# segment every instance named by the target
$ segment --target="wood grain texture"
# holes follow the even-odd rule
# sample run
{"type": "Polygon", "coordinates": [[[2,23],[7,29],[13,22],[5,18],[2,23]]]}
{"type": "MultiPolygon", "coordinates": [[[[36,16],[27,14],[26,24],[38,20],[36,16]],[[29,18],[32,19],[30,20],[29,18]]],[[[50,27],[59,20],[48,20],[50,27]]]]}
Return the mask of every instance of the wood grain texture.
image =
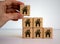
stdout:
{"type": "Polygon", "coordinates": [[[34,17],[34,27],[43,27],[43,18],[39,17],[41,18],[36,17],[35,19],[34,17]]]}
{"type": "Polygon", "coordinates": [[[23,37],[22,35],[23,38],[33,38],[33,28],[29,27],[30,28],[25,27],[24,29],[23,27],[23,37]],[[26,33],[29,29],[30,32],[30,37],[29,36],[28,34],[27,37],[26,36],[26,33]]]}
{"type": "Polygon", "coordinates": [[[24,15],[25,16],[30,16],[30,5],[20,5],[20,13],[24,15]]]}
{"type": "Polygon", "coordinates": [[[33,18],[23,18],[22,21],[22,27],[33,27],[33,18]]]}
{"type": "Polygon", "coordinates": [[[44,38],[46,38],[48,38],[46,39],[51,38],[52,40],[53,36],[53,28],[49,27],[45,28],[44,29],[44,38]],[[46,33],[49,29],[50,31],[50,38],[49,35],[47,33],[47,37],[46,37],[46,33]]]}

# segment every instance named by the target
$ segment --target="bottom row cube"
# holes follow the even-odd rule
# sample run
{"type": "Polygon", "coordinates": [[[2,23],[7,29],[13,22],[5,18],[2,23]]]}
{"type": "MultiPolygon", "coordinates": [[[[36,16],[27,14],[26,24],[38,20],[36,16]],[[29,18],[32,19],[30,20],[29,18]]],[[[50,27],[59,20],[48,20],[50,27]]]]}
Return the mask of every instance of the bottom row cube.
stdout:
{"type": "Polygon", "coordinates": [[[32,27],[26,28],[27,27],[23,28],[23,32],[22,37],[25,38],[52,38],[53,37],[52,33],[53,31],[52,30],[54,29],[50,28],[44,28],[40,27],[36,28],[30,28],[32,27]]]}

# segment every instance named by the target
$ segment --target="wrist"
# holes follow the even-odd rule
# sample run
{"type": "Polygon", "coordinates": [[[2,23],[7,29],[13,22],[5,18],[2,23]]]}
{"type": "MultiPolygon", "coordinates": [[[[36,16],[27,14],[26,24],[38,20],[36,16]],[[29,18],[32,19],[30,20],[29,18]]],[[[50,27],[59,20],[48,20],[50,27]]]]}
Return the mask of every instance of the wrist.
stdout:
{"type": "Polygon", "coordinates": [[[2,27],[8,20],[8,18],[2,15],[0,15],[0,27],[2,27]]]}
{"type": "Polygon", "coordinates": [[[1,16],[3,17],[1,17],[3,21],[8,21],[9,20],[7,16],[3,15],[1,16]]]}

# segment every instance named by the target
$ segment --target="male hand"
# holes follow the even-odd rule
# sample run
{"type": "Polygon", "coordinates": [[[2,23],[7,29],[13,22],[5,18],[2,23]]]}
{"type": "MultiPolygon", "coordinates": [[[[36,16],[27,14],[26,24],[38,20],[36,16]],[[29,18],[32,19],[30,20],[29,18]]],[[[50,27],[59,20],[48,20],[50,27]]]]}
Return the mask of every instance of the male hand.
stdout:
{"type": "Polygon", "coordinates": [[[17,20],[23,18],[23,16],[24,15],[20,14],[20,5],[24,5],[24,3],[16,1],[17,0],[8,0],[4,1],[0,1],[0,27],[4,25],[7,21],[12,20],[17,20]]]}

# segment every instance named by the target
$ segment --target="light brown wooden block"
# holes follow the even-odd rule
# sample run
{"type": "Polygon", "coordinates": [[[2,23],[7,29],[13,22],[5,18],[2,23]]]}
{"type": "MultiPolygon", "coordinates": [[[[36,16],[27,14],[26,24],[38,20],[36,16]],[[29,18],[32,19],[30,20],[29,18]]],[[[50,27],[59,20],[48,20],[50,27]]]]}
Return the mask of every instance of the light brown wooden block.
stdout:
{"type": "Polygon", "coordinates": [[[34,18],[34,27],[43,27],[43,18],[36,18],[38,17],[34,18]]]}
{"type": "Polygon", "coordinates": [[[24,15],[25,16],[29,16],[30,14],[30,5],[20,5],[20,13],[24,15]]]}
{"type": "Polygon", "coordinates": [[[44,28],[44,38],[53,38],[53,28],[44,28]]]}
{"type": "Polygon", "coordinates": [[[33,29],[31,27],[27,28],[25,28],[27,27],[23,28],[23,36],[21,37],[26,38],[33,38],[33,29]]]}
{"type": "Polygon", "coordinates": [[[43,38],[43,28],[39,27],[36,28],[35,26],[33,34],[34,36],[32,37],[37,38],[43,38]]]}
{"type": "Polygon", "coordinates": [[[33,27],[33,18],[23,18],[22,22],[22,26],[25,27],[33,27]]]}

